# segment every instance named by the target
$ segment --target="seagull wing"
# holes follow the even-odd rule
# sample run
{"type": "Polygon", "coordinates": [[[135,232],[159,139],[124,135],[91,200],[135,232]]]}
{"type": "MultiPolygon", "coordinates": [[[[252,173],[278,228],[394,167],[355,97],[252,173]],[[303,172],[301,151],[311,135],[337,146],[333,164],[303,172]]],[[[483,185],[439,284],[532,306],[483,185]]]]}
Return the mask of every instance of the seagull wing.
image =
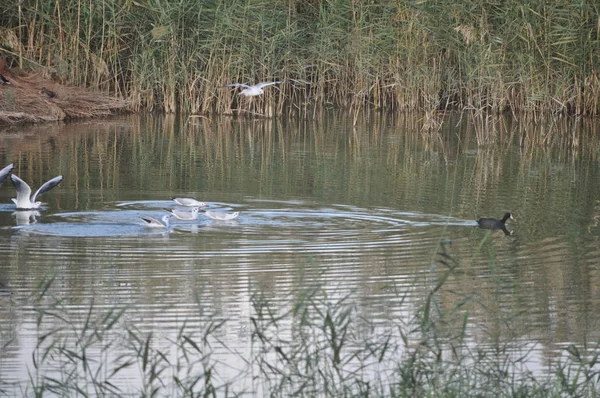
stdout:
{"type": "Polygon", "coordinates": [[[152,227],[164,227],[163,223],[155,218],[151,216],[142,216],[144,217],[140,217],[146,224],[147,226],[152,227]]]}
{"type": "Polygon", "coordinates": [[[273,82],[261,82],[255,85],[254,87],[261,88],[272,85],[277,84],[283,83],[280,81],[275,81],[273,82]]]}
{"type": "Polygon", "coordinates": [[[181,218],[179,217],[185,217],[186,214],[191,214],[191,212],[188,212],[178,211],[174,209],[166,208],[163,209],[169,212],[169,213],[179,219],[181,218]]]}
{"type": "Polygon", "coordinates": [[[205,215],[210,218],[215,220],[226,221],[232,220],[238,217],[240,212],[230,213],[215,211],[204,211],[205,215]]]}
{"type": "Polygon", "coordinates": [[[235,219],[239,216],[240,213],[238,212],[233,212],[235,213],[230,213],[226,214],[224,219],[227,221],[235,219]]]}
{"type": "Polygon", "coordinates": [[[239,83],[234,83],[232,84],[227,84],[224,86],[229,87],[237,87],[250,88],[250,86],[245,84],[239,83]]]}
{"type": "Polygon", "coordinates": [[[2,186],[5,180],[11,172],[14,166],[14,164],[10,164],[1,170],[0,171],[0,186],[2,186]]]}
{"type": "Polygon", "coordinates": [[[162,220],[159,220],[151,216],[141,216],[140,218],[145,222],[147,227],[154,228],[162,228],[164,229],[169,227],[169,219],[172,215],[165,215],[160,219],[162,220]]]}
{"type": "Polygon", "coordinates": [[[194,210],[190,211],[178,211],[174,209],[165,209],[167,210],[174,216],[178,219],[181,220],[193,220],[197,219],[198,215],[198,208],[194,208],[194,210]]]}
{"type": "Polygon", "coordinates": [[[210,211],[205,211],[204,214],[208,217],[212,219],[217,219],[217,215],[216,212],[210,211]]]}
{"type": "Polygon", "coordinates": [[[57,185],[63,180],[63,176],[60,175],[46,182],[35,192],[31,198],[31,202],[35,202],[36,198],[45,192],[49,191],[57,185]]]}
{"type": "Polygon", "coordinates": [[[17,193],[17,198],[15,203],[21,202],[25,197],[28,201],[31,194],[31,189],[29,185],[24,181],[17,176],[12,173],[11,180],[13,185],[17,193]]]}
{"type": "Polygon", "coordinates": [[[171,198],[173,201],[179,205],[184,206],[190,207],[194,206],[205,207],[207,206],[206,203],[197,201],[197,200],[189,198],[171,198]]]}
{"type": "Polygon", "coordinates": [[[191,206],[193,199],[185,198],[179,198],[173,197],[170,199],[176,203],[176,204],[184,206],[191,206]]]}

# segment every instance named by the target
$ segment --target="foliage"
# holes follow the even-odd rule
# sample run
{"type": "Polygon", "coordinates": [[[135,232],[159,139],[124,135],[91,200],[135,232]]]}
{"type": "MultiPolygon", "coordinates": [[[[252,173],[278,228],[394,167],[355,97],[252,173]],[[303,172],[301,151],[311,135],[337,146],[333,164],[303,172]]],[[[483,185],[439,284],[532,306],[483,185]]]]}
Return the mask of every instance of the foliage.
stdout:
{"type": "Polygon", "coordinates": [[[436,264],[425,277],[429,282],[419,303],[411,303],[405,294],[398,293],[398,303],[410,309],[390,318],[390,322],[383,325],[361,317],[352,294],[340,295],[317,282],[324,271],[306,266],[297,276],[296,286],[286,300],[274,299],[254,287],[248,319],[225,320],[204,305],[200,290],[197,295],[198,318],[185,320],[174,334],[160,337],[153,332],[136,328],[126,309],[96,306],[93,297],[86,309],[53,296],[53,278],[40,281],[30,304],[37,314],[38,339],[29,368],[29,381],[13,386],[0,380],[0,392],[8,393],[14,386],[25,396],[212,396],[237,396],[247,394],[277,397],[282,396],[499,397],[598,396],[597,352],[592,347],[572,345],[542,373],[528,370],[533,354],[520,340],[511,324],[518,324],[525,314],[505,314],[493,311],[493,303],[478,303],[479,299],[463,297],[448,305],[454,289],[445,287],[451,279],[459,275],[463,266],[449,252],[450,241],[444,240],[439,245],[436,264]],[[504,327],[476,343],[473,338],[474,326],[470,314],[479,305],[504,327]],[[251,349],[238,351],[238,347],[227,347],[222,341],[228,322],[247,323],[246,341],[251,349]]]}

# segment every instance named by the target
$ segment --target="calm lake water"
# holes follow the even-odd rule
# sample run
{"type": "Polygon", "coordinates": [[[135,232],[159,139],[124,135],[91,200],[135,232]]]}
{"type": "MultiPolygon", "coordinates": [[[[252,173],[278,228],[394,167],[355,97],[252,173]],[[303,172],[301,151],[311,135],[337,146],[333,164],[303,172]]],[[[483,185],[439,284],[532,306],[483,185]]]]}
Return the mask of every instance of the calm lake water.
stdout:
{"type": "MultiPolygon", "coordinates": [[[[498,335],[509,334],[533,350],[529,366],[540,371],[568,345],[600,340],[600,129],[586,120],[545,120],[536,124],[506,120],[476,124],[464,116],[445,119],[439,133],[424,132],[422,117],[374,116],[357,121],[329,114],[307,120],[273,120],[246,118],[182,119],[167,117],[129,117],[73,123],[4,128],[0,133],[0,168],[14,162],[14,173],[36,188],[60,173],[65,181],[41,197],[45,204],[38,212],[16,212],[10,198],[16,197],[9,181],[0,190],[0,392],[19,397],[37,367],[32,358],[40,337],[50,331],[68,334],[70,329],[54,321],[38,323],[41,308],[50,313],[68,314],[74,324],[85,324],[91,306],[100,312],[115,308],[128,308],[112,332],[123,340],[131,326],[144,335],[152,331],[157,347],[175,339],[183,324],[198,325],[209,316],[225,320],[217,335],[225,348],[213,353],[222,365],[221,377],[234,376],[239,356],[249,352],[253,296],[260,292],[275,303],[285,303],[299,283],[318,283],[332,298],[350,296],[358,316],[381,328],[397,317],[409,319],[443,267],[438,254],[440,241],[459,267],[441,294],[439,306],[449,312],[464,300],[470,313],[469,341],[484,345],[498,335]],[[141,216],[161,217],[167,208],[180,209],[170,197],[189,197],[204,201],[214,210],[242,212],[236,220],[222,222],[201,215],[194,221],[174,221],[167,231],[145,228],[141,216]],[[517,219],[508,223],[509,234],[477,228],[476,217],[500,217],[509,210],[517,219]],[[503,314],[522,314],[521,320],[504,322],[503,314]],[[46,291],[43,282],[52,279],[46,291]]],[[[245,389],[250,381],[237,380],[245,389]]]]}

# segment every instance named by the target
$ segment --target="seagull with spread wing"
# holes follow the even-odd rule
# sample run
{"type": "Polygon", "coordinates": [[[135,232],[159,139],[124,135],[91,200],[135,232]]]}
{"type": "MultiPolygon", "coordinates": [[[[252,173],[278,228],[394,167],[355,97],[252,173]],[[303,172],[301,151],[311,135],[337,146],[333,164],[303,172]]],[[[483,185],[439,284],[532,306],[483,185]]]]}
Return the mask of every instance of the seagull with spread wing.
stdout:
{"type": "Polygon", "coordinates": [[[8,176],[11,172],[14,167],[14,164],[11,163],[0,171],[0,187],[1,187],[8,176]]]}
{"type": "Polygon", "coordinates": [[[15,203],[18,210],[30,210],[39,208],[42,204],[42,202],[36,200],[40,195],[50,190],[59,184],[63,180],[63,176],[60,175],[46,182],[32,195],[30,186],[24,181],[16,175],[12,174],[11,179],[13,185],[17,193],[17,198],[12,198],[12,201],[15,203]]]}
{"type": "Polygon", "coordinates": [[[259,96],[264,93],[263,88],[268,86],[282,83],[282,81],[275,81],[271,82],[262,82],[255,85],[248,85],[240,83],[226,84],[225,87],[243,87],[244,89],[239,92],[238,95],[249,97],[259,96]]]}

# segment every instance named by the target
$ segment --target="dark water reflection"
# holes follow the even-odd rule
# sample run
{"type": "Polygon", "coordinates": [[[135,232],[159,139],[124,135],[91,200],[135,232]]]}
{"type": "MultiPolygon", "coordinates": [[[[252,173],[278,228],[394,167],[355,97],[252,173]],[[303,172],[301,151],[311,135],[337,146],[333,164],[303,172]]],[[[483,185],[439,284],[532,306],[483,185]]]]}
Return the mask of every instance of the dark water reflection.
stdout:
{"type": "Polygon", "coordinates": [[[0,382],[25,381],[38,331],[30,296],[44,277],[53,276],[52,295],[73,301],[71,312],[84,317],[93,296],[96,307],[127,306],[135,308],[125,319],[143,331],[155,331],[160,337],[175,334],[184,319],[198,316],[197,294],[213,312],[229,320],[220,339],[241,352],[247,349],[251,290],[263,291],[275,300],[286,297],[304,265],[327,271],[313,275],[334,294],[354,293],[361,314],[382,325],[391,317],[406,315],[422,296],[435,270],[437,244],[443,239],[451,240],[450,253],[459,261],[461,270],[442,297],[441,306],[450,308],[466,297],[472,302],[473,342],[484,343],[490,335],[506,333],[500,313],[526,311],[527,322],[510,325],[511,331],[538,348],[540,367],[560,346],[598,338],[600,212],[598,127],[578,121],[548,121],[534,125],[501,120],[493,125],[499,139],[481,146],[486,131],[464,120],[450,118],[439,133],[422,132],[420,118],[372,118],[353,126],[351,120],[329,116],[315,120],[287,121],[224,118],[216,120],[130,117],[112,120],[8,129],[0,134],[0,167],[14,161],[14,173],[35,185],[61,173],[65,178],[61,185],[41,197],[47,204],[37,212],[15,212],[10,200],[14,193],[9,183],[0,189],[0,347],[0,382]],[[142,225],[140,215],[160,216],[173,205],[171,196],[195,197],[219,209],[242,212],[238,219],[225,223],[200,216],[197,221],[177,221],[170,230],[150,230],[142,225]],[[478,229],[474,221],[478,216],[499,217],[510,210],[518,219],[509,225],[512,235],[478,229]]]}

